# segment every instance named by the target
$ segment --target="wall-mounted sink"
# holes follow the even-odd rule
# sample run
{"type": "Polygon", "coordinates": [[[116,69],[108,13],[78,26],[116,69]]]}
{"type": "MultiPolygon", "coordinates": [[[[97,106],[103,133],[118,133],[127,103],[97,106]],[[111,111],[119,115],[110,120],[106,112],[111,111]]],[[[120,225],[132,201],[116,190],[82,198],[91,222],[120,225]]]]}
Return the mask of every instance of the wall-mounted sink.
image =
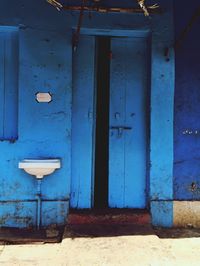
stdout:
{"type": "Polygon", "coordinates": [[[21,169],[23,169],[28,174],[36,176],[37,179],[41,179],[46,175],[52,174],[55,170],[55,169],[59,169],[61,167],[61,163],[59,159],[39,159],[41,160],[34,159],[30,159],[32,160],[25,159],[27,160],[20,161],[18,166],[20,170],[21,169]]]}

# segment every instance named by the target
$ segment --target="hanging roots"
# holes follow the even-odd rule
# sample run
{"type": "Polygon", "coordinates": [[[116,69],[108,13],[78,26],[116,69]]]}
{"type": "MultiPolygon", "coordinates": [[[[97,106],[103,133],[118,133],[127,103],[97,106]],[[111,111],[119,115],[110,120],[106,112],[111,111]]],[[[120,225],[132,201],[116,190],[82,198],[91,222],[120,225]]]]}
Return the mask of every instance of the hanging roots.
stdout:
{"type": "Polygon", "coordinates": [[[60,11],[61,8],[63,7],[61,3],[55,0],[46,0],[49,4],[53,5],[56,9],[60,11]]]}

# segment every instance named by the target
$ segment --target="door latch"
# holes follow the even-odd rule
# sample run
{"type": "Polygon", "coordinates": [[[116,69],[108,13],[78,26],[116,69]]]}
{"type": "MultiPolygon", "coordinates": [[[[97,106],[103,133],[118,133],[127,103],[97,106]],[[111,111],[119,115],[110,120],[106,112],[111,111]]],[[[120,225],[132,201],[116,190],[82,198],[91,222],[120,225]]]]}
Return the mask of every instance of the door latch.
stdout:
{"type": "Polygon", "coordinates": [[[131,130],[132,128],[133,127],[121,126],[113,126],[109,129],[113,130],[117,130],[118,134],[119,139],[122,135],[124,130],[131,130]]]}

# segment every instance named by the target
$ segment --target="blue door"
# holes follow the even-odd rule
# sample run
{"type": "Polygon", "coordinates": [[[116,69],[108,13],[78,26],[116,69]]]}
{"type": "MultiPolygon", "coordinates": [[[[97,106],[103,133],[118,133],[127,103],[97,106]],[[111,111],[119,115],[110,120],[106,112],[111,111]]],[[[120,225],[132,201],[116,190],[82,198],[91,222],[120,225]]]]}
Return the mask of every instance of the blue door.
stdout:
{"type": "Polygon", "coordinates": [[[147,91],[147,42],[145,38],[112,38],[111,43],[112,57],[110,71],[110,126],[109,149],[109,207],[118,208],[145,208],[146,204],[146,182],[147,126],[147,91]]]}
{"type": "Polygon", "coordinates": [[[70,204],[71,208],[77,208],[79,209],[92,207],[93,175],[93,143],[94,111],[94,99],[95,57],[95,37],[89,36],[81,36],[79,46],[77,50],[73,55],[73,91],[72,114],[72,159],[71,176],[72,174],[71,183],[71,191],[70,204]]]}
{"type": "MultiPolygon", "coordinates": [[[[109,130],[109,142],[108,149],[109,153],[108,172],[108,207],[113,208],[146,208],[146,183],[147,139],[147,126],[148,122],[147,115],[147,42],[146,38],[110,38],[110,39],[110,46],[112,53],[112,57],[110,61],[110,71],[109,75],[110,79],[109,130]]],[[[73,57],[73,91],[72,114],[72,167],[71,190],[70,206],[77,209],[92,208],[94,195],[94,162],[95,138],[94,134],[96,125],[95,114],[95,87],[96,82],[95,57],[95,36],[81,36],[79,46],[73,57]]]]}

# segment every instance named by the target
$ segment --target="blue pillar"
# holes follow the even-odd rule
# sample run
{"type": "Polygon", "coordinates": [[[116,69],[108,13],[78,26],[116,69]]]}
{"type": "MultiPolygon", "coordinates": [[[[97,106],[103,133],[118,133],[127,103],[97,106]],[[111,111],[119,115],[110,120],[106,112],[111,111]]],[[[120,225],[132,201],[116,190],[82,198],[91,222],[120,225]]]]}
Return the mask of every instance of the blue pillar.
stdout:
{"type": "Polygon", "coordinates": [[[154,16],[152,23],[152,55],[151,106],[151,110],[150,155],[151,164],[150,173],[150,193],[151,207],[152,223],[156,226],[171,227],[173,224],[173,161],[173,133],[174,111],[174,84],[175,80],[174,65],[174,56],[173,45],[174,41],[173,26],[173,0],[171,0],[166,3],[162,2],[161,6],[165,9],[165,14],[154,16]]]}

